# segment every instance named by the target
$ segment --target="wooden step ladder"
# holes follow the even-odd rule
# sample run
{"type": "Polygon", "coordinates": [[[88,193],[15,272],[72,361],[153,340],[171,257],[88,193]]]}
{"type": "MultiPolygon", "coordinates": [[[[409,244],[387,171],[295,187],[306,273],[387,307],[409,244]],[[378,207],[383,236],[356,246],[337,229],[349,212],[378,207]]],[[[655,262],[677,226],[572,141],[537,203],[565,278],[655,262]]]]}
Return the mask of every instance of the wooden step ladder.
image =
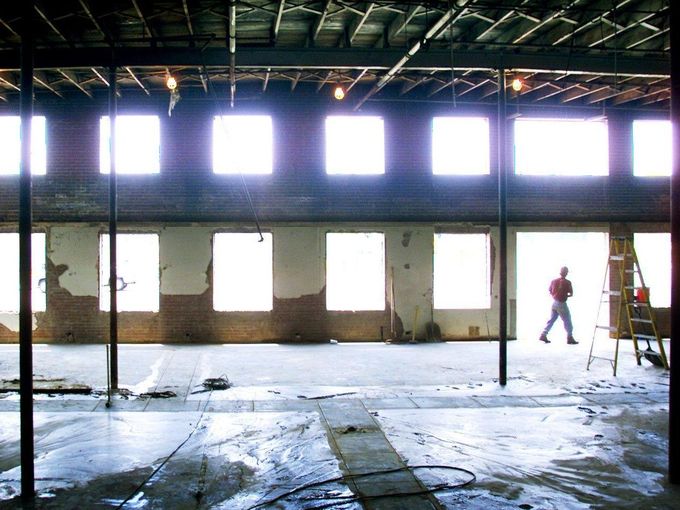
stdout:
{"type": "Polygon", "coordinates": [[[602,293],[588,359],[587,369],[589,369],[593,361],[597,359],[609,361],[613,369],[613,375],[616,377],[620,339],[628,334],[632,338],[637,364],[641,366],[641,358],[644,357],[654,364],[668,369],[669,367],[662,340],[658,332],[654,312],[649,300],[649,289],[645,284],[632,240],[622,237],[611,237],[609,252],[602,293]],[[596,339],[600,330],[606,330],[611,338],[615,335],[616,344],[613,358],[609,358],[592,355],[596,339]],[[609,304],[617,307],[616,326],[611,326],[610,313],[611,307],[602,305],[609,304]],[[649,341],[656,341],[659,353],[652,350],[649,341]],[[647,349],[641,351],[638,340],[646,341],[647,349]],[[618,284],[612,285],[611,278],[618,276],[618,284]],[[606,318],[602,317],[603,311],[606,312],[606,318]],[[612,288],[618,286],[618,291],[612,288]]]}

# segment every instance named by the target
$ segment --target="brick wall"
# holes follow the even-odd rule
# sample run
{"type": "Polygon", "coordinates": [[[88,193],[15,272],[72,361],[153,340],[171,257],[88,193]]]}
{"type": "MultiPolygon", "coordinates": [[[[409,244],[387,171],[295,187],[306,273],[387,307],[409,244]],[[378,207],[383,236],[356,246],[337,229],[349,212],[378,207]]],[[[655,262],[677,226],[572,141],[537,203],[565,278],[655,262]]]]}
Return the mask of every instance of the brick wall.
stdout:
{"type": "MultiPolygon", "coordinates": [[[[327,176],[324,169],[324,119],[327,114],[351,113],[341,104],[307,96],[293,103],[241,102],[233,113],[267,113],[274,118],[274,175],[244,177],[262,223],[349,224],[417,222],[421,224],[462,223],[493,225],[497,220],[497,188],[495,108],[461,106],[453,113],[450,105],[367,103],[362,113],[384,116],[386,175],[374,176],[327,176]],[[430,126],[432,116],[452,114],[489,115],[491,131],[491,175],[466,177],[432,176],[430,126]]],[[[252,227],[252,217],[239,176],[213,175],[211,168],[212,116],[221,113],[212,100],[182,101],[169,119],[165,98],[140,109],[134,103],[121,100],[118,113],[155,113],[161,117],[161,175],[119,177],[119,219],[122,225],[227,224],[252,227]]],[[[387,338],[390,318],[389,307],[383,312],[326,312],[324,291],[291,299],[275,299],[272,313],[221,313],[212,311],[212,287],[199,295],[161,295],[160,313],[124,312],[119,317],[119,336],[122,341],[172,342],[289,341],[298,333],[303,341],[337,339],[348,340],[379,339],[381,325],[387,338]]],[[[636,179],[632,176],[630,123],[634,117],[630,112],[610,112],[609,117],[610,176],[589,178],[530,177],[509,175],[509,222],[568,222],[574,224],[667,222],[670,208],[668,179],[636,179]]],[[[81,103],[77,106],[45,105],[35,111],[48,117],[48,174],[33,179],[34,220],[42,225],[96,223],[104,227],[108,217],[108,177],[99,173],[99,117],[108,113],[105,105],[81,103]]],[[[35,341],[102,342],[108,338],[108,314],[99,310],[96,296],[74,296],[59,286],[58,277],[63,268],[48,264],[48,312],[36,314],[35,341]]],[[[18,216],[18,176],[0,176],[0,227],[11,229],[18,216]]],[[[0,324],[0,342],[16,341],[18,335],[0,324]]],[[[663,325],[668,314],[660,314],[663,325]]]]}

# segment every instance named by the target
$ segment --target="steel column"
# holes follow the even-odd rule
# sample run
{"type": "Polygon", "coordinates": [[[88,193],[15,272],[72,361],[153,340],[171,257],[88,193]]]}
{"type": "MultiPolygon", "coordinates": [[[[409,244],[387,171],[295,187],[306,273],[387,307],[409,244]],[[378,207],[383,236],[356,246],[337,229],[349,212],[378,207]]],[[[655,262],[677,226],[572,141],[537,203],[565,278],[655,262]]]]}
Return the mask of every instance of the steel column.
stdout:
{"type": "Polygon", "coordinates": [[[118,390],[118,355],[117,348],[118,344],[117,297],[117,219],[117,184],[116,161],[116,140],[117,90],[116,69],[113,65],[109,70],[109,111],[110,133],[109,147],[110,151],[109,186],[109,251],[110,269],[109,280],[110,302],[110,365],[111,389],[118,390]]]}
{"type": "Polygon", "coordinates": [[[26,0],[23,4],[22,16],[21,53],[20,129],[21,145],[19,199],[19,240],[20,314],[20,438],[21,460],[21,498],[26,507],[31,508],[35,495],[33,400],[32,320],[32,303],[31,296],[32,288],[31,259],[32,210],[31,175],[31,131],[33,112],[33,53],[34,39],[32,18],[34,6],[33,0],[26,0]]]}
{"type": "Polygon", "coordinates": [[[671,301],[671,325],[669,419],[669,481],[676,484],[680,483],[680,418],[677,414],[680,410],[680,343],[680,5],[678,1],[671,2],[671,118],[673,129],[673,147],[671,189],[672,284],[671,301]]]}
{"type": "Polygon", "coordinates": [[[506,131],[507,125],[505,83],[505,69],[501,67],[498,71],[498,107],[497,130],[498,192],[499,232],[499,279],[498,283],[499,289],[499,385],[505,386],[507,382],[507,168],[506,131]]]}

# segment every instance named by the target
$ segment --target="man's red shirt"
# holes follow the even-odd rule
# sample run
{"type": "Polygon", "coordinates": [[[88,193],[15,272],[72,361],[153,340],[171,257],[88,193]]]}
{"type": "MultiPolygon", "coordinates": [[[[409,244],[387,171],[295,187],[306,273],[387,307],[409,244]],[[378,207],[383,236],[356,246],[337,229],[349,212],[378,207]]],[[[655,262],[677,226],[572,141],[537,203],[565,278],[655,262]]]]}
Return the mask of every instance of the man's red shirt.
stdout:
{"type": "Polygon", "coordinates": [[[553,298],[558,301],[562,302],[566,302],[568,297],[572,295],[573,291],[571,282],[567,278],[560,277],[552,280],[550,284],[549,291],[553,298]]]}

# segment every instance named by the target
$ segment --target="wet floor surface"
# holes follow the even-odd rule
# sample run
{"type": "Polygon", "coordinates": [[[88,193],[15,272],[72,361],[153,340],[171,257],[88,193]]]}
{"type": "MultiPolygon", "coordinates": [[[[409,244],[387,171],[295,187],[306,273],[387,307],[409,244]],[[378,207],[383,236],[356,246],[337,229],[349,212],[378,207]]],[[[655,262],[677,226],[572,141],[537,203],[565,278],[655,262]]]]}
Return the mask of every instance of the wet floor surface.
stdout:
{"type": "MultiPolygon", "coordinates": [[[[402,508],[541,509],[623,508],[680,509],[680,489],[666,483],[668,436],[668,373],[647,363],[637,367],[634,356],[623,349],[617,378],[606,363],[586,369],[587,347],[510,342],[508,384],[502,388],[497,381],[497,343],[406,345],[363,344],[219,346],[121,346],[120,381],[123,392],[113,396],[111,408],[106,407],[105,353],[102,346],[35,346],[35,377],[93,387],[91,395],[51,393],[35,395],[35,424],[37,508],[213,508],[236,509],[277,508],[398,509],[402,508]],[[227,378],[230,388],[212,391],[202,384],[208,378],[227,378]]],[[[19,399],[15,392],[0,393],[0,508],[20,508],[19,399]]],[[[0,345],[0,380],[18,377],[18,347],[0,345]]]]}

